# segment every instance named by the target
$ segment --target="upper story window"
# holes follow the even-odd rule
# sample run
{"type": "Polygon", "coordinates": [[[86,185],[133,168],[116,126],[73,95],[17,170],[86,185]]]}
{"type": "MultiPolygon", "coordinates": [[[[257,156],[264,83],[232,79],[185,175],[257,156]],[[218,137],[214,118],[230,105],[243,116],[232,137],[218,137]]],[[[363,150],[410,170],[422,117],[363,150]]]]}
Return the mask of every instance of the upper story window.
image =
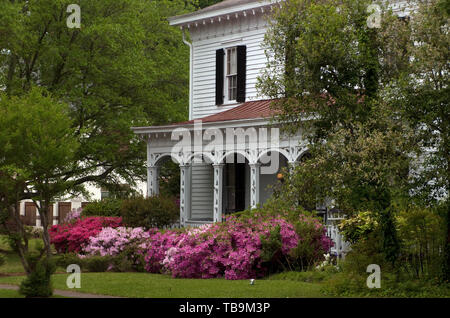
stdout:
{"type": "Polygon", "coordinates": [[[224,49],[218,49],[216,52],[216,105],[221,105],[230,102],[239,102],[237,103],[245,102],[246,80],[246,75],[247,55],[246,46],[238,46],[224,49]]]}
{"type": "Polygon", "coordinates": [[[237,97],[237,51],[236,47],[232,47],[234,48],[228,48],[226,52],[227,62],[227,71],[226,75],[227,79],[227,97],[228,101],[235,101],[237,97]]]}

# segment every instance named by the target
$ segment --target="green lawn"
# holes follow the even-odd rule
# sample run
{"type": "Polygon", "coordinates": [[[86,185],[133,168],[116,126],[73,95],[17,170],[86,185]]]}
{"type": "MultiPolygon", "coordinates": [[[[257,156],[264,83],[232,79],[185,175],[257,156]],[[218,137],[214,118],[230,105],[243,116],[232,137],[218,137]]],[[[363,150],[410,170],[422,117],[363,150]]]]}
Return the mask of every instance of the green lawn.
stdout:
{"type": "Polygon", "coordinates": [[[17,292],[19,291],[12,290],[0,289],[0,298],[23,298],[25,297],[21,295],[17,292]]]}
{"type": "MultiPolygon", "coordinates": [[[[170,298],[237,298],[241,297],[252,298],[285,298],[314,297],[323,297],[320,291],[321,285],[316,283],[309,283],[281,280],[257,280],[254,285],[250,285],[248,280],[230,281],[223,279],[174,279],[166,275],[143,273],[83,273],[81,277],[81,289],[75,289],[71,291],[127,297],[170,298]]],[[[53,280],[55,289],[70,290],[66,286],[66,281],[68,274],[55,274],[53,280]]],[[[12,277],[0,277],[0,283],[19,284],[23,277],[19,276],[12,277]]]]}
{"type": "MultiPolygon", "coordinates": [[[[81,289],[75,289],[71,291],[127,297],[184,298],[221,298],[256,297],[279,298],[290,297],[294,298],[301,297],[323,297],[320,291],[321,285],[316,283],[310,283],[282,280],[257,280],[254,285],[249,285],[249,280],[233,281],[222,279],[174,279],[166,275],[143,273],[83,273],[81,277],[81,289]]],[[[0,240],[0,252],[6,257],[6,263],[0,267],[0,283],[11,284],[19,284],[24,276],[1,276],[1,274],[24,273],[19,256],[11,250],[4,240],[0,240]]],[[[68,274],[54,274],[53,279],[55,289],[70,290],[66,285],[66,281],[68,274]]],[[[21,297],[16,291],[0,290],[0,297],[21,297]]],[[[29,247],[34,249],[38,240],[32,240],[29,247]]],[[[58,272],[65,271],[61,268],[57,268],[58,272]]]]}

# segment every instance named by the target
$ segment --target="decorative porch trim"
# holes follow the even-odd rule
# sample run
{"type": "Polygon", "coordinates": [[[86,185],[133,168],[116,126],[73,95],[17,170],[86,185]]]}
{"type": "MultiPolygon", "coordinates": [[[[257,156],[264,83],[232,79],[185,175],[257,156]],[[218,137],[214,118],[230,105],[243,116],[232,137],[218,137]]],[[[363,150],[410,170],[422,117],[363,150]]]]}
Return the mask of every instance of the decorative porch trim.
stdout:
{"type": "Polygon", "coordinates": [[[252,209],[257,207],[257,205],[261,202],[259,201],[260,195],[259,197],[260,187],[259,177],[260,175],[260,164],[258,163],[251,163],[250,165],[249,163],[250,169],[250,206],[252,209]]]}
{"type": "Polygon", "coordinates": [[[190,196],[191,196],[190,192],[191,188],[190,183],[190,165],[180,165],[180,224],[183,228],[190,215],[190,206],[191,208],[190,200],[190,196]]]}
{"type": "Polygon", "coordinates": [[[147,168],[147,186],[148,184],[147,191],[147,196],[149,197],[154,196],[159,194],[159,175],[160,167],[158,166],[151,166],[147,168]]]}
{"type": "Polygon", "coordinates": [[[221,222],[222,220],[222,212],[223,208],[222,204],[223,184],[223,172],[224,164],[213,164],[214,172],[214,209],[213,207],[214,214],[213,218],[214,222],[221,222]]]}

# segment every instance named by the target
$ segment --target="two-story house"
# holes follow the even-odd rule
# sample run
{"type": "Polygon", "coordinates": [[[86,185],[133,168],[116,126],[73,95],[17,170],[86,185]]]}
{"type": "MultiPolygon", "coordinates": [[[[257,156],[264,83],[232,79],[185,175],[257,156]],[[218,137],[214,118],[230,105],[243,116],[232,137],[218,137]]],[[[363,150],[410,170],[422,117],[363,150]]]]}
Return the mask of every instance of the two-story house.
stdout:
{"type": "Polygon", "coordinates": [[[180,224],[185,225],[195,225],[220,221],[225,213],[251,208],[264,203],[271,194],[270,186],[280,178],[280,168],[296,164],[307,152],[301,131],[292,137],[282,134],[276,125],[269,125],[273,114],[270,108],[271,101],[263,96],[259,96],[255,86],[258,77],[266,65],[266,57],[262,44],[268,25],[267,16],[275,5],[280,5],[278,0],[225,0],[219,3],[195,12],[170,18],[170,24],[183,30],[183,42],[190,47],[190,90],[189,121],[165,126],[133,128],[134,132],[147,141],[147,166],[148,170],[147,195],[151,196],[159,193],[159,172],[161,163],[171,157],[180,167],[180,224]]]}

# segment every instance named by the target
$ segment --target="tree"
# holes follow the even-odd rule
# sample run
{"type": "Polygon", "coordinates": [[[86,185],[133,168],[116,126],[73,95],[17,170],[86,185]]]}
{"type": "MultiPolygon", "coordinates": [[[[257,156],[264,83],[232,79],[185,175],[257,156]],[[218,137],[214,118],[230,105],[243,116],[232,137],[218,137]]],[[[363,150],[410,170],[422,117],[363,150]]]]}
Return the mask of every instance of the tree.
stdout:
{"type": "MultiPolygon", "coordinates": [[[[38,0],[20,1],[0,1],[0,87],[10,96],[23,96],[34,86],[44,87],[55,99],[70,104],[70,119],[80,146],[71,165],[58,173],[73,181],[72,186],[81,186],[87,182],[97,183],[101,185],[123,183],[135,184],[137,177],[145,179],[144,144],[130,131],[131,126],[162,124],[185,119],[187,112],[188,69],[189,51],[181,40],[181,31],[168,25],[167,17],[187,12],[191,7],[186,8],[183,0],[171,1],[167,0],[155,1],[133,0],[78,1],[81,11],[81,28],[68,29],[66,22],[69,15],[65,12],[71,1],[38,0]]],[[[19,199],[31,198],[36,193],[23,193],[19,199]]]]}
{"type": "Polygon", "coordinates": [[[72,128],[72,120],[69,116],[69,108],[66,104],[60,103],[45,95],[43,90],[35,88],[23,97],[8,97],[5,93],[0,94],[0,128],[2,132],[0,136],[0,199],[3,224],[12,239],[19,254],[24,268],[29,276],[36,275],[34,271],[40,260],[43,255],[49,261],[51,254],[51,247],[48,229],[52,222],[48,212],[55,197],[65,194],[73,181],[66,179],[60,172],[66,170],[72,163],[77,151],[80,146],[72,128]],[[22,193],[35,193],[31,197],[37,207],[43,229],[43,236],[44,248],[39,256],[32,259],[28,250],[28,238],[20,217],[19,198],[22,193]]]}
{"type": "MultiPolygon", "coordinates": [[[[83,192],[87,182],[103,185],[113,185],[125,182],[133,186],[139,178],[145,178],[144,145],[131,131],[130,126],[161,124],[185,119],[187,112],[189,49],[181,42],[181,31],[168,25],[167,17],[188,12],[194,8],[182,0],[162,0],[158,1],[132,0],[78,1],[81,11],[81,29],[67,27],[67,7],[73,2],[66,0],[28,0],[0,1],[0,87],[3,112],[1,117],[0,144],[5,147],[0,150],[0,182],[2,214],[13,217],[12,229],[24,267],[29,276],[42,264],[28,258],[27,236],[20,221],[19,202],[24,199],[31,199],[37,203],[44,231],[44,250],[38,258],[51,255],[47,228],[49,221],[47,215],[48,207],[55,197],[83,192]]],[[[44,273],[34,275],[32,281],[48,281],[49,265],[44,261],[44,273]]]]}
{"type": "Polygon", "coordinates": [[[301,187],[311,183],[305,180],[320,180],[315,187],[316,192],[298,190],[297,194],[307,202],[323,203],[327,198],[334,198],[334,204],[348,214],[364,209],[370,209],[378,213],[383,228],[384,250],[386,258],[395,264],[398,252],[398,246],[391,209],[396,199],[408,194],[408,170],[414,148],[413,135],[408,124],[386,97],[396,92],[391,80],[399,77],[407,66],[407,56],[404,52],[409,36],[409,27],[389,11],[383,11],[381,28],[371,28],[367,21],[370,15],[367,11],[371,1],[324,1],[292,0],[286,2],[275,12],[273,22],[265,40],[266,50],[269,62],[265,71],[259,80],[258,86],[262,94],[275,99],[274,106],[279,112],[278,120],[291,132],[300,131],[310,142],[311,161],[299,168],[307,177],[297,174],[301,187]],[[316,197],[304,198],[307,193],[316,197]]]}
{"type": "Polygon", "coordinates": [[[450,110],[449,63],[450,57],[448,49],[450,45],[449,26],[450,2],[443,0],[434,0],[432,1],[419,1],[419,6],[417,12],[410,21],[412,33],[411,40],[408,44],[408,51],[410,56],[408,68],[402,75],[399,81],[400,92],[395,100],[397,108],[402,109],[404,115],[415,129],[420,147],[422,166],[415,174],[414,193],[421,200],[432,206],[440,206],[447,221],[447,235],[446,262],[444,266],[444,279],[450,282],[450,208],[448,199],[450,186],[450,110]]]}

